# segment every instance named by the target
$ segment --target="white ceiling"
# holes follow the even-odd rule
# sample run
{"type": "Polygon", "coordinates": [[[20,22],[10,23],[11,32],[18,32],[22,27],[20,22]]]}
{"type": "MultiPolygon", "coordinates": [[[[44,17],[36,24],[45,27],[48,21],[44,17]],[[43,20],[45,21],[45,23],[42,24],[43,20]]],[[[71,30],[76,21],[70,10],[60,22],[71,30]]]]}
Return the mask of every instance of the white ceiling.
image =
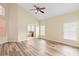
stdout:
{"type": "Polygon", "coordinates": [[[79,10],[79,3],[39,3],[39,6],[44,7],[46,7],[46,10],[44,10],[45,12],[45,14],[39,13],[40,14],[35,14],[35,12],[34,11],[30,11],[30,9],[34,8],[33,5],[37,3],[21,3],[18,5],[20,5],[30,12],[33,16],[40,20],[45,19],[49,17],[52,17],[62,15],[66,13],[68,13],[74,11],[79,10]]]}

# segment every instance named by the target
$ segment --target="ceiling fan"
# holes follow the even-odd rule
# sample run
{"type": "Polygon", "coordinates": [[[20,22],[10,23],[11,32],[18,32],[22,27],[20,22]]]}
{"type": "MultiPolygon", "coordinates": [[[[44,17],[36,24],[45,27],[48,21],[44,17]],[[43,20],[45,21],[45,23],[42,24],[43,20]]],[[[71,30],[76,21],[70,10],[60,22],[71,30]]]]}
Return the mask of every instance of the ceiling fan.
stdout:
{"type": "Polygon", "coordinates": [[[30,9],[31,11],[35,11],[35,15],[36,14],[39,12],[44,14],[45,13],[44,10],[45,9],[47,8],[43,7],[39,7],[39,4],[35,5],[33,5],[34,9],[30,9]]]}

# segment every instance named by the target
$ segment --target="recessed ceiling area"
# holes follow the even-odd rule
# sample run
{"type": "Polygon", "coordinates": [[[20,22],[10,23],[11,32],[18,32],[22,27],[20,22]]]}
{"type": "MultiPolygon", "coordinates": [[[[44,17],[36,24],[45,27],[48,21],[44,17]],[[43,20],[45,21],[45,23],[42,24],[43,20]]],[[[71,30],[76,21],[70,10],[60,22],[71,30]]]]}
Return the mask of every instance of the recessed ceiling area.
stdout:
{"type": "Polygon", "coordinates": [[[40,20],[46,19],[47,18],[61,15],[72,12],[78,10],[79,10],[79,3],[39,3],[39,6],[42,7],[46,7],[45,11],[44,9],[45,14],[40,13],[36,14],[35,15],[35,11],[31,11],[29,10],[34,8],[33,5],[35,4],[36,5],[38,3],[21,3],[18,5],[20,5],[28,11],[36,18],[40,20]]]}

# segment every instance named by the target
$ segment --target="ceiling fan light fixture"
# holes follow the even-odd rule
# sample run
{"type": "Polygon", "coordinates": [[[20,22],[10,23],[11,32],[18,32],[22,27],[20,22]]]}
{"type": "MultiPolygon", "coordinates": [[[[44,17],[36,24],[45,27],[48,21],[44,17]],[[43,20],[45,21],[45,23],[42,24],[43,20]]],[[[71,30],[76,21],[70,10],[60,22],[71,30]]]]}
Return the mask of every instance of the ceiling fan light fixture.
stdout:
{"type": "Polygon", "coordinates": [[[34,9],[30,9],[31,11],[35,11],[35,14],[39,13],[39,12],[44,14],[45,12],[43,11],[47,8],[43,7],[39,7],[39,4],[35,5],[33,5],[34,9]]]}

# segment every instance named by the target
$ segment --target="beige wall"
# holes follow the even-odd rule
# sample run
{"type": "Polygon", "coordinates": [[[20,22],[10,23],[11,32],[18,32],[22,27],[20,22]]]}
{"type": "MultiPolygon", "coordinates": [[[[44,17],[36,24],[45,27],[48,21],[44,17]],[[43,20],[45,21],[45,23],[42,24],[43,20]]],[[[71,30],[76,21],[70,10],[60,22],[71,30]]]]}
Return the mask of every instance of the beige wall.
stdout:
{"type": "Polygon", "coordinates": [[[70,13],[64,15],[53,17],[40,21],[42,22],[40,23],[46,25],[46,34],[45,39],[46,39],[54,41],[60,42],[71,45],[79,47],[79,25],[78,27],[79,23],[79,11],[74,12],[70,13]],[[68,40],[66,39],[65,41],[64,36],[64,30],[63,32],[64,28],[63,30],[64,24],[65,23],[67,22],[78,22],[78,23],[77,27],[78,25],[77,31],[77,41],[72,40],[68,40]]]}
{"type": "Polygon", "coordinates": [[[17,8],[17,4],[8,4],[8,14],[7,12],[8,17],[7,15],[8,19],[6,20],[8,20],[7,25],[8,23],[8,29],[7,27],[8,33],[7,31],[8,37],[8,41],[11,42],[16,42],[18,40],[18,36],[17,38],[18,34],[17,21],[18,17],[17,19],[17,12],[18,12],[17,8]]]}
{"type": "Polygon", "coordinates": [[[30,24],[38,24],[38,20],[36,19],[28,12],[20,6],[18,4],[18,40],[21,41],[28,39],[27,38],[27,32],[28,34],[27,29],[27,25],[30,24]]]}
{"type": "MultiPolygon", "coordinates": [[[[15,42],[25,40],[27,37],[26,38],[27,34],[27,29],[26,31],[27,27],[27,24],[38,24],[37,20],[28,12],[24,10],[26,9],[24,9],[17,4],[13,3],[11,4],[0,4],[3,5],[5,8],[6,14],[5,18],[6,22],[6,37],[8,38],[0,39],[0,45],[1,43],[10,42],[15,42]]],[[[2,36],[2,38],[3,38],[3,37],[2,36]]]]}
{"type": "Polygon", "coordinates": [[[27,39],[27,25],[30,24],[38,24],[37,20],[28,12],[23,8],[17,4],[8,4],[9,8],[9,22],[8,26],[9,24],[8,34],[9,38],[8,41],[11,42],[22,41],[27,39]]]}

